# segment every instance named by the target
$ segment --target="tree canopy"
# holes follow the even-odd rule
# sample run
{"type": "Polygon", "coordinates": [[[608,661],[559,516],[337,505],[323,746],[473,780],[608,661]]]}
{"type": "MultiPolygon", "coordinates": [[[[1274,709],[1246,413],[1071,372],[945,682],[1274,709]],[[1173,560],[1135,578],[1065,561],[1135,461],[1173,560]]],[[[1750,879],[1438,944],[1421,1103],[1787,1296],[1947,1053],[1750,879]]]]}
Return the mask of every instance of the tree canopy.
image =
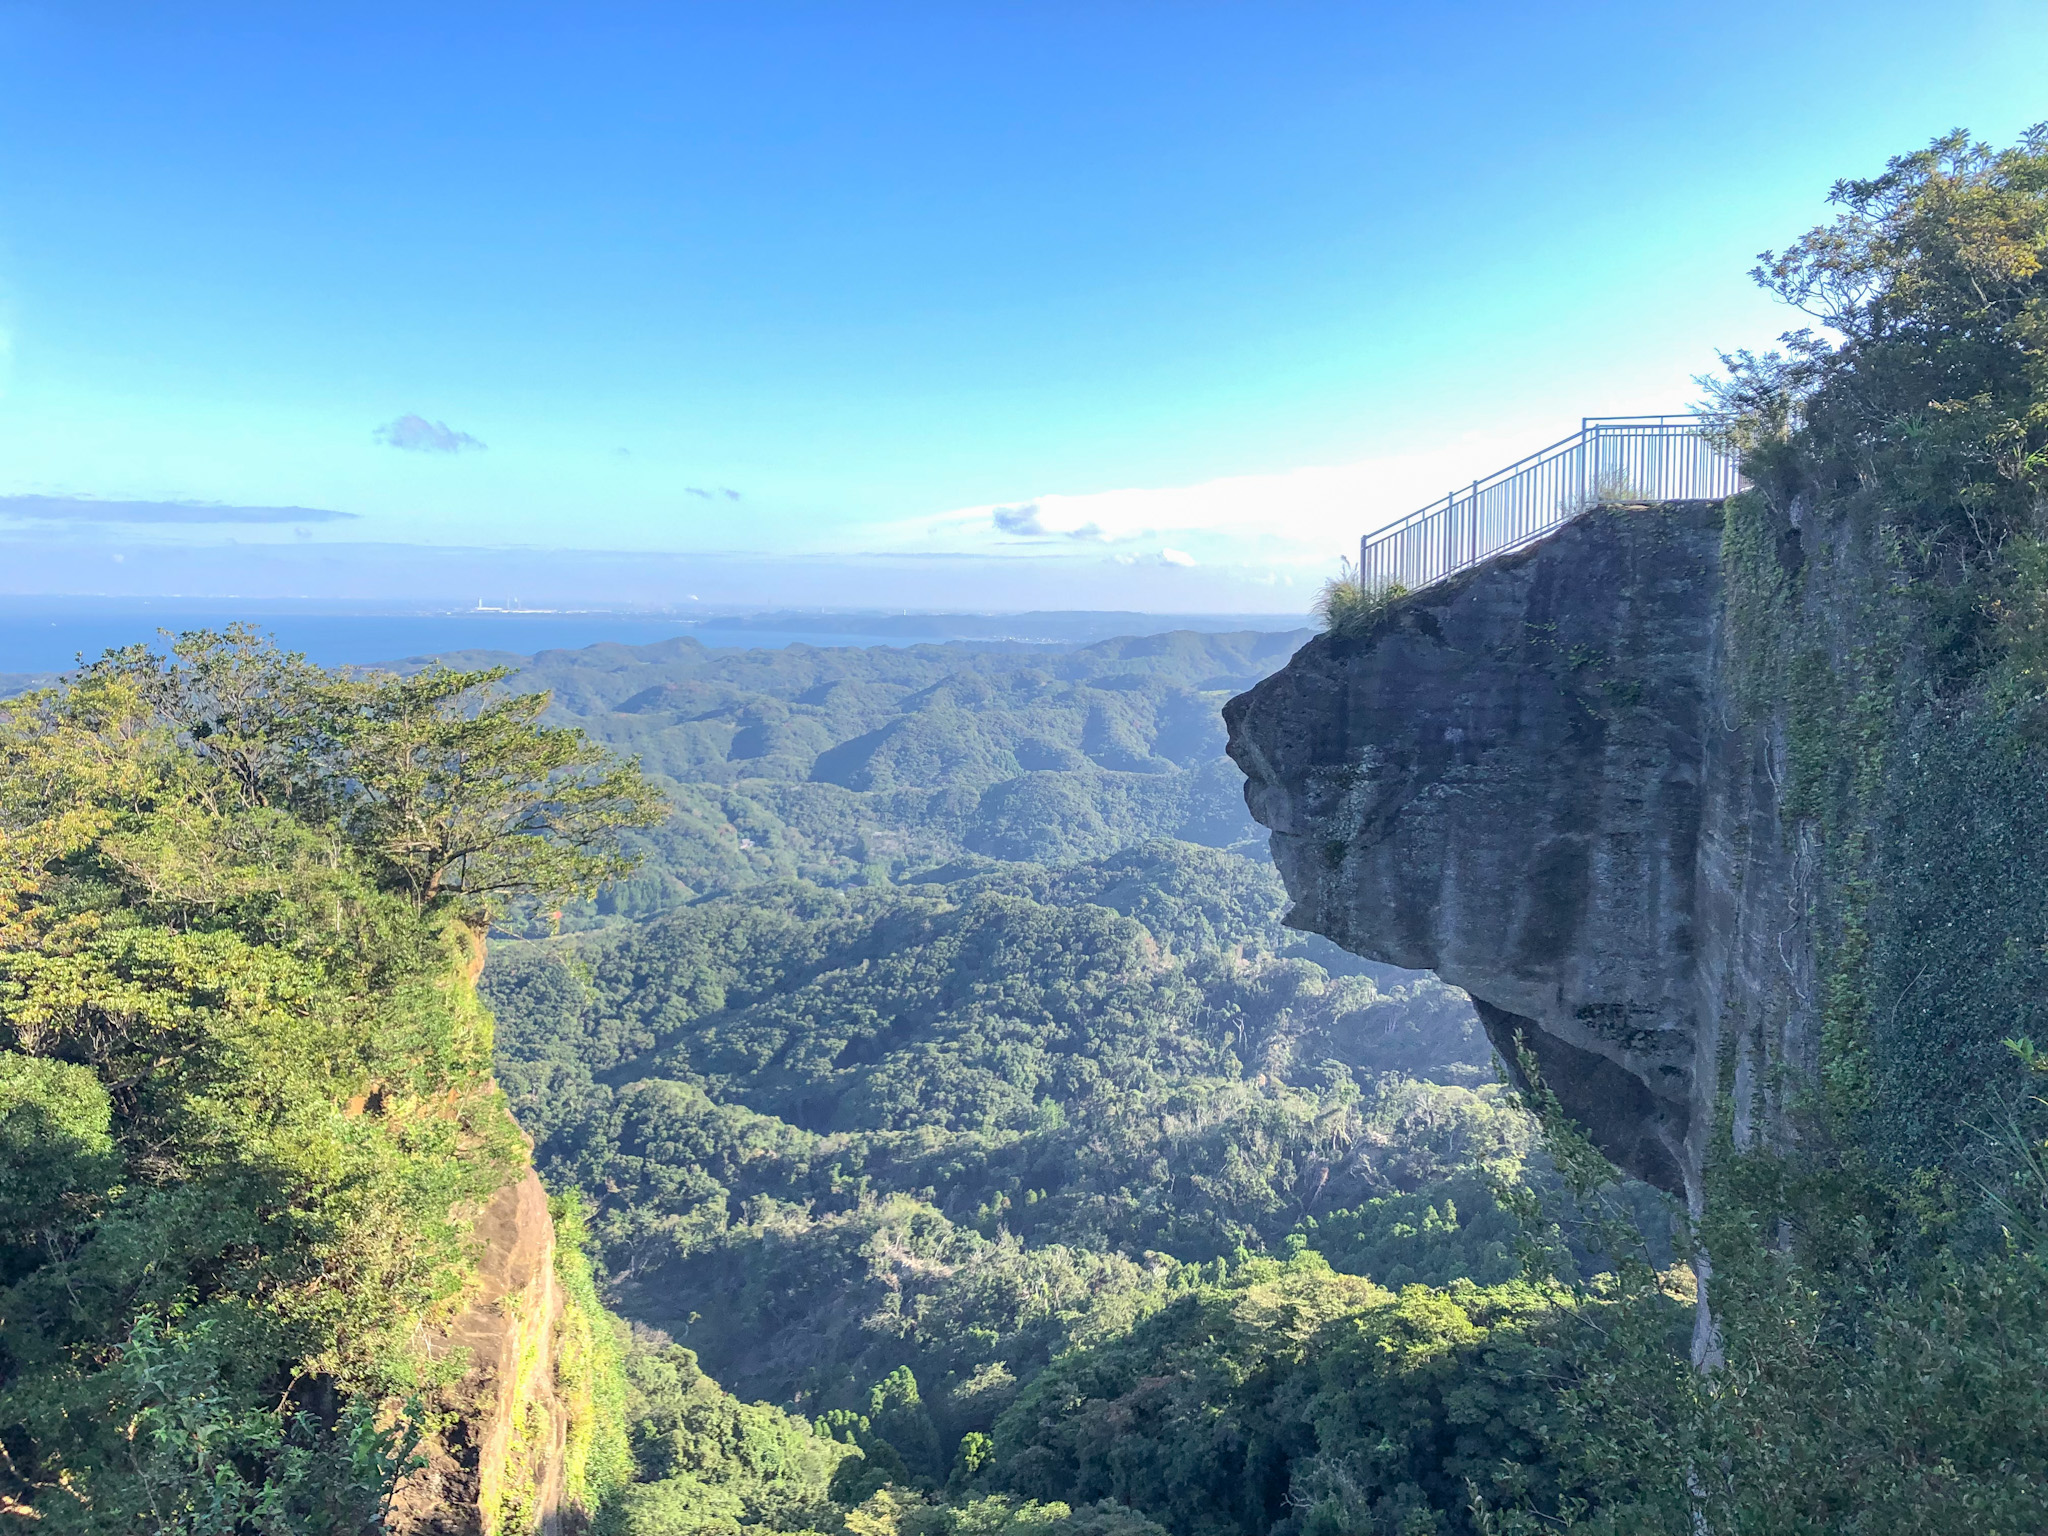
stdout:
{"type": "Polygon", "coordinates": [[[466,1275],[468,1214],[524,1166],[524,1146],[491,1076],[491,1024],[468,985],[468,926],[505,894],[573,889],[620,863],[606,837],[655,805],[633,770],[534,722],[531,702],[508,711],[477,698],[488,675],[337,676],[235,631],[180,637],[168,657],[132,648],[84,669],[71,683],[0,706],[0,1183],[0,1502],[48,1530],[311,1530],[369,1530],[405,1461],[408,1429],[386,1411],[435,1379],[420,1332],[451,1306],[466,1275]],[[417,779],[431,824],[455,830],[430,851],[394,846],[390,805],[417,779]],[[486,876],[438,883],[432,869],[456,846],[482,852],[486,876]]]}

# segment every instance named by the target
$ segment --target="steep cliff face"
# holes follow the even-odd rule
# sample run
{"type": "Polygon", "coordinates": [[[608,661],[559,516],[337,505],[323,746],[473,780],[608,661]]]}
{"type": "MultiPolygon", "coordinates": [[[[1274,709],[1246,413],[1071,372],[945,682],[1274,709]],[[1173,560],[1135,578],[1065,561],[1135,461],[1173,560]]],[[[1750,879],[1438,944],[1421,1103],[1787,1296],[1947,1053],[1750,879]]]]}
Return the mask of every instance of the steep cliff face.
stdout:
{"type": "MultiPolygon", "coordinates": [[[[476,1262],[456,1311],[431,1341],[434,1358],[461,1357],[462,1375],[439,1392],[431,1407],[446,1424],[421,1447],[427,1463],[400,1482],[386,1525],[400,1536],[543,1536],[587,1527],[595,1505],[621,1477],[617,1470],[591,1466],[606,1458],[605,1435],[623,1436],[623,1423],[598,1424],[597,1377],[618,1364],[598,1338],[609,1326],[580,1251],[581,1217],[573,1217],[558,1253],[558,1235],[545,1187],[524,1157],[519,1172],[476,1213],[470,1236],[476,1262]]],[[[488,951],[485,932],[466,927],[457,932],[463,985],[472,1004],[488,951]]]]}
{"type": "Polygon", "coordinates": [[[480,1251],[474,1285],[441,1342],[443,1349],[466,1351],[468,1369],[437,1405],[454,1421],[424,1447],[429,1464],[402,1483],[387,1528],[404,1536],[513,1536],[557,1530],[561,1522],[563,1470],[570,1412],[555,1388],[563,1300],[556,1278],[554,1233],[545,1191],[531,1170],[497,1194],[478,1218],[475,1231],[480,1251]]]}
{"type": "Polygon", "coordinates": [[[1289,921],[1369,958],[1435,972],[1469,991],[1512,1072],[1519,1038],[1564,1105],[1623,1169],[1698,1203],[1702,1162],[1724,1041],[1746,1094],[1745,1136],[1775,1099],[1772,1067],[1809,1057],[1813,960],[1798,898],[1803,854],[1780,830],[1774,732],[1742,725],[1723,685],[1722,509],[1718,503],[1612,508],[1583,516],[1546,541],[1392,604],[1365,633],[1312,639],[1283,670],[1225,707],[1230,749],[1294,902],[1289,921]]]}

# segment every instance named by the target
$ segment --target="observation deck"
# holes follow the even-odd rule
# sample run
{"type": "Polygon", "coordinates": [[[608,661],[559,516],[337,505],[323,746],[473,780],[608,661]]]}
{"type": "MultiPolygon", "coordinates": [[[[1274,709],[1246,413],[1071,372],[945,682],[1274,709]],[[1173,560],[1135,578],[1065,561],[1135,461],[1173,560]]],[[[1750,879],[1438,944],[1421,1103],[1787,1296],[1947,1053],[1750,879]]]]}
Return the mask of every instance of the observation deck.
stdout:
{"type": "Polygon", "coordinates": [[[1734,453],[1717,432],[1715,417],[1668,416],[1586,417],[1576,433],[1466,486],[1361,540],[1358,576],[1367,588],[1394,586],[1415,590],[1539,540],[1579,515],[1598,506],[1637,502],[1721,500],[1746,486],[1734,453]]]}

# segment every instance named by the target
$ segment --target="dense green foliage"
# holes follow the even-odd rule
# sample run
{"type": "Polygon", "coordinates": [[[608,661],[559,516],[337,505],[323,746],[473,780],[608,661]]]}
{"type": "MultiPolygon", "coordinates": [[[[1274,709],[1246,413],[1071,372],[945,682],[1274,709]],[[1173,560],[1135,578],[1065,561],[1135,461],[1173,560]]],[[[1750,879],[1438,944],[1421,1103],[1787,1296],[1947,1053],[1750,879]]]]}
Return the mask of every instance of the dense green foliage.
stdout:
{"type": "Polygon", "coordinates": [[[556,1240],[555,1269],[562,1296],[562,1311],[557,1326],[554,1387],[567,1409],[563,1440],[562,1490],[564,1502],[573,1509],[598,1512],[611,1503],[637,1478],[637,1462],[628,1435],[628,1334],[599,1297],[587,1250],[588,1235],[582,1201],[573,1189],[550,1202],[556,1240]]]}
{"type": "MultiPolygon", "coordinates": [[[[937,817],[913,824],[931,862],[852,868],[773,822],[742,868],[671,841],[658,855],[676,906],[633,925],[585,908],[581,933],[497,946],[484,988],[498,1019],[499,1073],[552,1184],[582,1189],[607,1297],[641,1330],[628,1375],[689,1381],[714,1471],[692,1483],[641,1434],[638,1484],[610,1516],[631,1531],[781,1523],[858,1531],[1268,1529],[1286,1511],[1229,1491],[1227,1520],[1193,1524],[1189,1509],[1246,1475],[1210,1441],[1141,1451],[1118,1406],[1059,1415],[1064,1448],[1052,1463],[1025,1428],[1091,1359],[1146,1376],[1189,1317],[1242,1316],[1245,1336],[1179,1402],[1278,1438],[1276,1498],[1316,1491],[1327,1527],[1366,1461],[1381,1469],[1364,1506],[1424,1509],[1465,1475],[1454,1431],[1418,1433],[1409,1466],[1334,1436],[1320,1461],[1302,1412],[1354,1417],[1363,1438],[1417,1392],[1443,1394],[1497,1326],[1503,1362],[1556,1310],[1550,1291],[1517,1289],[1533,1229],[1539,1270],[1595,1266],[1539,1214],[1532,1228],[1500,1205],[1498,1185],[1529,1180],[1570,1209],[1531,1143],[1532,1123],[1493,1080],[1489,1049],[1465,998],[1434,980],[1368,965],[1281,926],[1285,897],[1270,866],[1232,847],[1155,837],[1159,821],[1104,821],[1081,842],[1048,823],[1005,859],[937,817]],[[1344,1356],[1362,1394],[1346,1408],[1306,1375],[1304,1337],[1364,1313],[1407,1332],[1402,1376],[1359,1371],[1380,1342],[1344,1356]],[[791,1458],[798,1409],[845,1456],[828,1475],[791,1458]],[[1172,1468],[1132,1484],[1078,1470],[1144,1454],[1172,1468]],[[1464,1286],[1445,1312],[1429,1292],[1389,1290],[1417,1281],[1464,1286]],[[1268,1336],[1274,1284],[1302,1317],[1268,1336]]],[[[801,653],[718,661],[720,671],[812,704],[826,724],[849,690],[814,675],[920,681],[891,719],[941,699],[974,701],[947,759],[884,758],[938,809],[1037,777],[1060,790],[1045,806],[1117,804],[1130,785],[1098,765],[1032,769],[987,746],[1063,729],[1085,741],[1093,693],[1151,711],[1172,679],[1251,650],[1241,638],[1175,636],[1066,653],[801,653]]],[[[818,795],[813,759],[793,749],[764,768],[702,760],[671,792],[683,806],[723,783],[764,799],[805,783],[814,818],[894,814],[878,789],[818,795]]],[[[584,669],[630,702],[641,673],[672,666],[667,649],[549,659],[552,680],[584,669]]],[[[1190,754],[1187,766],[1149,775],[1168,784],[1223,767],[1190,754]]],[[[666,722],[700,747],[722,723],[666,722]]],[[[1190,742],[1219,755],[1221,733],[1207,720],[1190,742]]],[[[1637,1192],[1644,1216],[1664,1219],[1658,1196],[1637,1192]]],[[[917,720],[883,740],[916,740],[917,720]]]]}
{"type": "MultiPolygon", "coordinates": [[[[1756,489],[1730,502],[1725,533],[1732,670],[1745,719],[1783,763],[1783,836],[1803,857],[1820,952],[1818,1082],[1785,1106],[1797,1148],[1738,1145],[1731,1117],[1710,1160],[1703,1242],[1724,1365],[1701,1375],[1671,1356],[1627,1300],[1574,1351],[1580,1380],[1561,1396],[1565,1430],[1552,1442],[1568,1513],[1594,1532],[2034,1531],[2048,1518],[2047,1297],[2039,1170],[2044,1111],[2013,1036],[2039,1035],[2044,981],[2040,894],[2048,880],[2038,616],[2048,601],[2048,270],[2048,138],[2039,132],[2000,154],[1955,135],[1834,192],[1843,215],[1758,268],[1765,285],[1826,321],[1834,338],[1793,333],[1786,356],[1736,358],[1721,396],[1756,489]]],[[[1552,1529],[1551,1521],[1504,1514],[1499,1530],[1552,1529]]]]}
{"type": "Polygon", "coordinates": [[[1503,1509],[1493,1528],[1511,1534],[1555,1529],[1560,1512],[1574,1528],[1603,1536],[1753,1530],[1794,1535],[1971,1531],[2012,1535],[2041,1529],[2048,1502],[2043,1382],[2048,1366],[2048,1255],[2041,1249],[2038,1195],[2030,1203],[2030,1234],[1991,1254],[1933,1242],[1925,1230],[1873,1227],[1894,1193],[1834,1166],[1813,1167],[1723,1145],[1715,1163],[1711,1206],[1700,1233],[1714,1260],[1710,1290],[1726,1362],[1708,1374],[1694,1370],[1674,1344],[1651,1291],[1624,1283],[1617,1303],[1567,1341],[1570,1368],[1545,1451],[1559,1490],[1558,1504],[1503,1509]]]}
{"type": "Polygon", "coordinates": [[[1882,178],[1837,187],[1844,214],[1759,270],[1771,287],[1820,314],[1841,336],[1834,344],[1797,332],[1789,358],[1737,359],[1726,391],[1758,490],[1730,505],[1727,540],[1748,711],[1786,719],[1788,833],[1812,838],[1827,875],[1818,914],[1829,933],[1825,1059],[1830,1135],[1882,1158],[1896,1175],[1943,1167],[1983,1139],[1962,1134],[1957,1108],[2019,1075],[2003,1039],[2040,1030],[2043,982],[2038,907],[2044,861],[2036,614],[2048,610],[2048,572],[2038,552],[2048,521],[2048,142],[2040,133],[2000,155],[1953,136],[1895,162],[1882,178]]]}
{"type": "Polygon", "coordinates": [[[838,1527],[843,1514],[827,1493],[835,1468],[844,1460],[861,1461],[845,1443],[818,1432],[805,1420],[764,1403],[742,1404],[704,1375],[691,1351],[671,1345],[644,1345],[627,1355],[628,1408],[632,1451],[641,1478],[605,1512],[609,1527],[654,1536],[682,1536],[731,1530],[737,1525],[764,1525],[783,1530],[838,1527]]]}
{"type": "Polygon", "coordinates": [[[1221,1280],[1194,1286],[1119,1340],[1065,1357],[1037,1378],[998,1423],[994,1439],[994,1474],[1020,1494],[1113,1498],[1147,1511],[1179,1536],[1439,1530],[1444,1513],[1463,1511],[1473,1497],[1546,1499],[1545,1428],[1556,1413],[1555,1383],[1561,1370],[1553,1315],[1567,1302],[1562,1291],[1518,1282],[1485,1290],[1463,1279],[1440,1291],[1413,1285],[1398,1293],[1338,1272],[1311,1253],[1287,1262],[1250,1260],[1221,1280]]]}
{"type": "Polygon", "coordinates": [[[1181,632],[1067,648],[974,645],[715,651],[686,638],[645,647],[607,645],[538,655],[520,671],[516,686],[551,691],[548,717],[637,758],[677,805],[670,820],[635,844],[647,862],[593,903],[565,903],[560,925],[570,929],[656,913],[697,896],[793,876],[832,886],[880,882],[974,857],[1055,864],[1104,855],[1161,836],[1256,852],[1260,835],[1243,808],[1240,778],[1224,756],[1220,704],[1282,663],[1303,635],[1181,632]]]}
{"type": "Polygon", "coordinates": [[[614,867],[607,833],[647,813],[638,781],[485,695],[490,675],[429,673],[409,681],[329,675],[234,632],[184,637],[173,663],[138,649],[107,657],[64,689],[11,700],[0,723],[0,1288],[0,1507],[47,1530],[350,1531],[373,1528],[421,1426],[393,1410],[449,1369],[422,1350],[422,1326],[446,1315],[468,1275],[468,1213],[524,1166],[524,1148],[491,1076],[489,1023],[467,978],[495,899],[580,885],[614,867]]]}
{"type": "Polygon", "coordinates": [[[501,1074],[547,1173],[588,1191],[598,1251],[631,1315],[681,1332],[721,1379],[790,1401],[854,1407],[887,1372],[907,1364],[933,1394],[948,1437],[988,1426],[1003,1392],[1072,1340],[1150,1305],[1174,1264],[1272,1247],[1307,1219],[1309,1241],[1374,1242],[1440,1274],[1513,1267],[1484,1171],[1518,1168],[1529,1151],[1526,1123],[1488,1079],[1485,1043],[1463,998],[1426,979],[1392,989],[1277,952],[1279,892],[1270,872],[1232,855],[1176,843],[1055,870],[1030,867],[953,882],[844,892],[787,884],[697,904],[642,928],[501,951],[486,981],[501,1021],[501,1074]]]}

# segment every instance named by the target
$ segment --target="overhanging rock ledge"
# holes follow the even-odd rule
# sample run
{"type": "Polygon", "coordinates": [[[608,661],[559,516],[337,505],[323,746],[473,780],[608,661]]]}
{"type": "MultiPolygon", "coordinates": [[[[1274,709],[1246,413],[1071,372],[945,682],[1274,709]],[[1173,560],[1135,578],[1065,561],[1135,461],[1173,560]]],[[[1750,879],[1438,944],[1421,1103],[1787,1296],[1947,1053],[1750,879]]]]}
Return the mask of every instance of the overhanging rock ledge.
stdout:
{"type": "MultiPolygon", "coordinates": [[[[1719,688],[1721,504],[1681,503],[1596,510],[1534,545],[1392,603],[1367,631],[1312,639],[1286,667],[1225,707],[1230,749],[1294,903],[1287,921],[1371,959],[1435,972],[1469,992],[1512,1073],[1518,1034],[1562,1103],[1622,1169],[1697,1203],[1724,1016],[1738,993],[1776,1018],[1753,1042],[1777,1060],[1804,1055],[1800,984],[1812,974],[1793,858],[1781,845],[1771,735],[1738,728],[1719,688]]],[[[1744,1060],[1740,1075],[1753,1081],[1765,1061],[1744,1060]]]]}

